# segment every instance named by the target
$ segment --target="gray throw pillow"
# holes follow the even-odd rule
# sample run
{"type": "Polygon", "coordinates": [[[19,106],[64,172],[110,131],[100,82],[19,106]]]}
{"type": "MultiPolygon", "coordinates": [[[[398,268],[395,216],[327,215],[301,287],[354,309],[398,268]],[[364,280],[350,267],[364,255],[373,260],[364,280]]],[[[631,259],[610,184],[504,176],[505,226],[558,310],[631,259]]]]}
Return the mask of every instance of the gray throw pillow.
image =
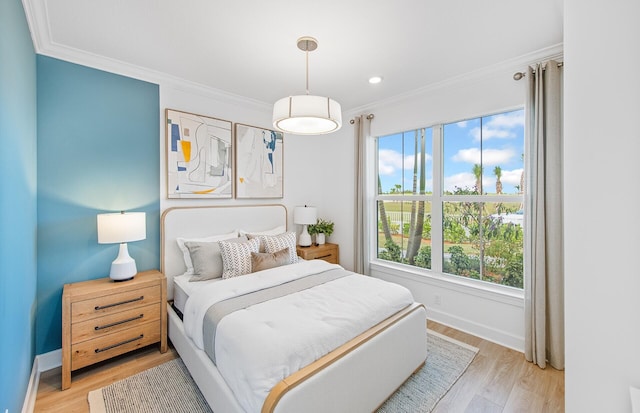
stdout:
{"type": "MultiPolygon", "coordinates": [[[[206,242],[186,241],[185,245],[189,251],[194,270],[193,276],[188,280],[191,282],[208,280],[222,277],[223,269],[223,264],[220,249],[218,242],[206,242]]],[[[245,235],[237,238],[227,239],[226,242],[247,242],[245,235]]]]}

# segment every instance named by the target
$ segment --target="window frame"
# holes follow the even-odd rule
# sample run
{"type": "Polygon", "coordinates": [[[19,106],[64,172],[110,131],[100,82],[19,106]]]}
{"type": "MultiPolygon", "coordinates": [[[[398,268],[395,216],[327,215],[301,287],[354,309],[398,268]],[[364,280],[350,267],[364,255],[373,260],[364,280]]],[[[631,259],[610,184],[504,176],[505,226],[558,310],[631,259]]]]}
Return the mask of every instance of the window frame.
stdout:
{"type": "MultiPolygon", "coordinates": [[[[453,123],[498,115],[524,109],[524,105],[509,109],[449,122],[441,122],[434,125],[416,128],[395,133],[406,133],[415,130],[432,128],[432,194],[417,195],[409,194],[379,194],[377,184],[379,173],[379,139],[393,134],[374,136],[373,155],[374,187],[369,217],[371,235],[376,234],[376,242],[371,244],[369,255],[372,264],[398,269],[423,276],[428,276],[486,290],[519,296],[524,293],[524,288],[515,287],[444,272],[444,237],[443,228],[444,202],[520,203],[524,205],[525,193],[515,194],[493,194],[453,195],[444,193],[444,126],[453,123]],[[378,240],[378,205],[378,201],[398,201],[402,202],[425,201],[431,203],[431,269],[378,258],[379,245],[378,240]]],[[[526,150],[526,136],[523,149],[526,150]]],[[[524,210],[524,217],[528,213],[524,210]]]]}

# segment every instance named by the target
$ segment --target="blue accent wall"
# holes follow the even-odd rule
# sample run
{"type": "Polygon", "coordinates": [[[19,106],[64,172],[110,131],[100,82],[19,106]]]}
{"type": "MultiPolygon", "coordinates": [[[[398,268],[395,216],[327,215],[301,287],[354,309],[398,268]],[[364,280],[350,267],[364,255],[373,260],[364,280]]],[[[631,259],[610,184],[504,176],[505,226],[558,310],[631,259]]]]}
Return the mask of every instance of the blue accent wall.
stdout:
{"type": "Polygon", "coordinates": [[[38,277],[37,286],[36,353],[40,354],[61,348],[61,297],[64,284],[108,276],[111,262],[117,257],[119,245],[97,244],[96,215],[103,212],[130,211],[145,211],[147,220],[147,240],[128,243],[129,254],[136,260],[138,271],[160,268],[160,126],[159,86],[149,83],[39,55],[37,59],[38,161],[37,265],[38,277]]]}
{"type": "Polygon", "coordinates": [[[37,137],[36,122],[36,58],[21,0],[1,0],[0,5],[0,218],[0,412],[20,412],[23,403],[35,353],[36,273],[36,219],[37,209],[36,198],[37,184],[36,141],[37,137]]]}

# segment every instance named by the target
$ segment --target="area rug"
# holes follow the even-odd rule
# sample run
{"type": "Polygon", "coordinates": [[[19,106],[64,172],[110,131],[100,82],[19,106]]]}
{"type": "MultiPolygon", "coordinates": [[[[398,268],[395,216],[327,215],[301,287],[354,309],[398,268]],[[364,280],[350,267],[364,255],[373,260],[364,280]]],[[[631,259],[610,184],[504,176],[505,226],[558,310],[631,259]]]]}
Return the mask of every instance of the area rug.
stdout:
{"type": "MultiPolygon", "coordinates": [[[[180,358],[168,362],[89,393],[90,413],[211,413],[210,408],[180,358]]],[[[428,353],[425,365],[413,375],[378,409],[378,413],[397,412],[431,412],[437,403],[447,392],[465,371],[477,353],[478,349],[429,330],[427,343],[428,353]]]]}

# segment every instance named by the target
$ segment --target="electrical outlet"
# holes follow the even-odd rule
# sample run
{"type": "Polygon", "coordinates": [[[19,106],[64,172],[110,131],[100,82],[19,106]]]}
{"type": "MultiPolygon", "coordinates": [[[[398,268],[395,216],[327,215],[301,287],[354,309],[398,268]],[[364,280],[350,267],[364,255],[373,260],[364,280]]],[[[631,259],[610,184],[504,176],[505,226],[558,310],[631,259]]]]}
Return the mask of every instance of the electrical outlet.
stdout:
{"type": "Polygon", "coordinates": [[[440,295],[435,295],[435,305],[441,305],[442,303],[442,299],[440,295]]]}

